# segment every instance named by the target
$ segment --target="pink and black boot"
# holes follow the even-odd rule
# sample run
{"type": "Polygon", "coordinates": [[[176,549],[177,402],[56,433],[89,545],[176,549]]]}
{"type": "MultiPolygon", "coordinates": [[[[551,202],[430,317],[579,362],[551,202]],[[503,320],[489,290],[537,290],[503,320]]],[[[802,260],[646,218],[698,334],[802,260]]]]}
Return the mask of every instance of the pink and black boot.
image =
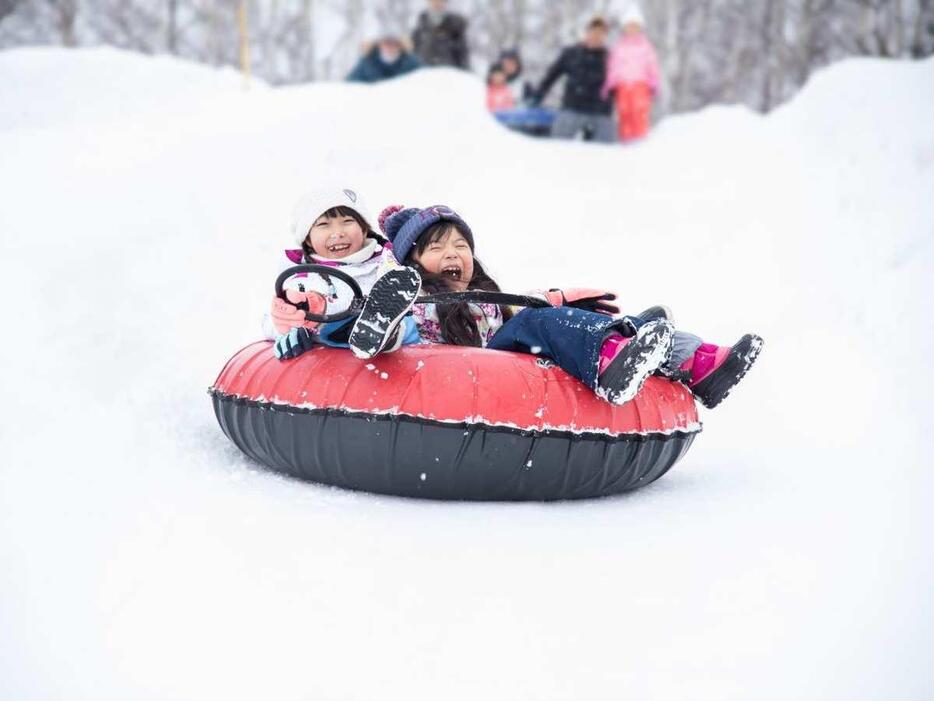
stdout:
{"type": "Polygon", "coordinates": [[[756,360],[763,345],[763,341],[758,335],[746,334],[732,347],[718,346],[707,343],[702,344],[686,362],[678,369],[691,375],[687,383],[693,393],[706,408],[714,408],[727,397],[731,390],[743,377],[756,360]]]}
{"type": "Polygon", "coordinates": [[[644,383],[647,377],[660,367],[669,358],[674,331],[672,326],[664,319],[657,319],[641,326],[635,336],[626,338],[618,334],[610,335],[603,343],[600,353],[597,394],[613,404],[622,405],[633,399],[644,383]]]}

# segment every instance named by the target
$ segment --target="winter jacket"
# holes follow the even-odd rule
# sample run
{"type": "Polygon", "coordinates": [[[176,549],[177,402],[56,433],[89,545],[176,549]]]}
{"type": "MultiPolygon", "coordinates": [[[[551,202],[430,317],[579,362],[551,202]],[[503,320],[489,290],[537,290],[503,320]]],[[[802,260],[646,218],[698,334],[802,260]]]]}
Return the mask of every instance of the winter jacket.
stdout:
{"type": "Polygon", "coordinates": [[[582,44],[564,48],[559,57],[549,69],[536,93],[537,101],[543,100],[554,84],[563,75],[567,75],[562,105],[563,109],[586,114],[601,115],[610,115],[612,108],[611,101],[600,94],[606,78],[606,66],[608,54],[606,48],[592,49],[582,44]]]}
{"type": "Polygon", "coordinates": [[[487,108],[492,112],[513,109],[516,105],[516,100],[512,88],[507,84],[503,85],[489,85],[487,89],[487,108]]]}
{"type": "Polygon", "coordinates": [[[413,71],[421,66],[420,61],[413,55],[404,51],[395,62],[387,63],[382,59],[378,45],[361,58],[351,73],[347,76],[347,81],[369,83],[373,83],[403,75],[413,71]]]}
{"type": "Polygon", "coordinates": [[[604,95],[620,85],[642,83],[648,86],[653,93],[657,90],[659,81],[659,69],[657,57],[653,47],[647,36],[643,33],[632,35],[623,35],[611,51],[608,63],[606,80],[604,84],[604,95]]]}
{"type": "MultiPolygon", "coordinates": [[[[442,332],[436,304],[426,304],[413,306],[413,314],[422,343],[446,344],[442,332]]],[[[504,323],[500,306],[493,304],[486,304],[470,303],[468,306],[472,313],[477,324],[482,346],[485,347],[504,323]]]]}
{"type": "MultiPolygon", "coordinates": [[[[331,267],[349,275],[357,281],[364,295],[369,293],[377,279],[389,269],[398,265],[392,253],[391,246],[373,238],[368,238],[363,249],[343,259],[336,260],[313,256],[306,261],[301,250],[287,250],[280,271],[305,262],[331,267]]],[[[331,309],[346,309],[352,300],[352,292],[346,284],[336,279],[330,282],[319,275],[293,277],[286,283],[287,287],[296,288],[300,285],[307,291],[317,291],[324,295],[331,309]]],[[[266,338],[273,340],[279,335],[268,312],[264,315],[262,326],[266,338]]]]}
{"type": "Polygon", "coordinates": [[[430,66],[451,66],[465,69],[469,67],[469,51],[467,41],[467,20],[461,16],[453,13],[445,13],[438,21],[430,11],[423,11],[419,16],[413,36],[414,51],[423,64],[430,66]]]}

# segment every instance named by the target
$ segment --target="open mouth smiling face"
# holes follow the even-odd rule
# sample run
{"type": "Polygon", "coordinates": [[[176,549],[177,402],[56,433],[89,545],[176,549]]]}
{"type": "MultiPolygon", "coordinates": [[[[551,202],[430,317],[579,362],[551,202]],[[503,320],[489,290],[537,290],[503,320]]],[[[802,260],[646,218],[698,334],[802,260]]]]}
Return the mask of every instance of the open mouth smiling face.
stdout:
{"type": "Polygon", "coordinates": [[[424,244],[422,250],[415,255],[415,260],[428,272],[450,280],[454,289],[463,290],[467,288],[474,274],[473,253],[468,241],[456,228],[452,226],[442,234],[424,244]]]}
{"type": "Polygon", "coordinates": [[[339,257],[343,254],[347,253],[351,247],[351,243],[344,241],[337,241],[333,242],[326,243],[326,249],[331,256],[332,257],[339,257]]]}
{"type": "Polygon", "coordinates": [[[325,214],[319,217],[312,226],[308,234],[307,241],[316,255],[330,259],[341,259],[351,255],[362,249],[365,242],[365,232],[355,218],[348,216],[340,216],[332,217],[325,214]]]}
{"type": "Polygon", "coordinates": [[[458,264],[447,264],[442,267],[440,271],[442,275],[451,277],[454,280],[461,281],[463,277],[463,268],[458,264]]]}

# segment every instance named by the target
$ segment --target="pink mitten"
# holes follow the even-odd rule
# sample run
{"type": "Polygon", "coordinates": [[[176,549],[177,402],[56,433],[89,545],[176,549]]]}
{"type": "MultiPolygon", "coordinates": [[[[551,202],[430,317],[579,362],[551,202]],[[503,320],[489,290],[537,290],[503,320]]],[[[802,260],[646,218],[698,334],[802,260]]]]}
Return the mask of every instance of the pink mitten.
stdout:
{"type": "Polygon", "coordinates": [[[544,293],[546,300],[554,307],[569,306],[599,313],[610,315],[618,314],[620,311],[619,307],[610,303],[617,298],[615,294],[604,290],[585,288],[574,288],[567,290],[553,289],[544,293]]]}
{"type": "Polygon", "coordinates": [[[271,316],[276,330],[281,334],[288,333],[292,327],[302,327],[312,330],[318,326],[320,322],[306,321],[304,311],[296,305],[307,304],[307,311],[316,314],[324,314],[327,308],[326,298],[318,292],[301,292],[286,288],[285,293],[290,302],[283,301],[277,296],[273,298],[271,309],[271,316]]]}

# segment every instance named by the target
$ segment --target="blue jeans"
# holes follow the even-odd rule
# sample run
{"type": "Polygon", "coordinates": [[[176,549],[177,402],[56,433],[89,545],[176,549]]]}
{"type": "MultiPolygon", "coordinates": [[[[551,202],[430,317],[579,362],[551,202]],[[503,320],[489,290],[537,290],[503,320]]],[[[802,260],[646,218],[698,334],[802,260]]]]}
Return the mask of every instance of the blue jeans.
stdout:
{"type": "Polygon", "coordinates": [[[598,370],[600,350],[607,335],[615,331],[628,336],[627,322],[601,314],[569,307],[553,308],[526,308],[518,313],[497,332],[487,346],[491,349],[535,354],[551,360],[592,389],[597,389],[598,370]]]}
{"type": "MultiPolygon", "coordinates": [[[[340,321],[323,324],[318,327],[316,336],[319,343],[328,347],[343,348],[349,348],[348,340],[353,326],[358,317],[353,317],[340,321]]],[[[411,345],[420,343],[420,338],[416,324],[412,316],[405,316],[402,321],[403,345],[411,345]]]]}

